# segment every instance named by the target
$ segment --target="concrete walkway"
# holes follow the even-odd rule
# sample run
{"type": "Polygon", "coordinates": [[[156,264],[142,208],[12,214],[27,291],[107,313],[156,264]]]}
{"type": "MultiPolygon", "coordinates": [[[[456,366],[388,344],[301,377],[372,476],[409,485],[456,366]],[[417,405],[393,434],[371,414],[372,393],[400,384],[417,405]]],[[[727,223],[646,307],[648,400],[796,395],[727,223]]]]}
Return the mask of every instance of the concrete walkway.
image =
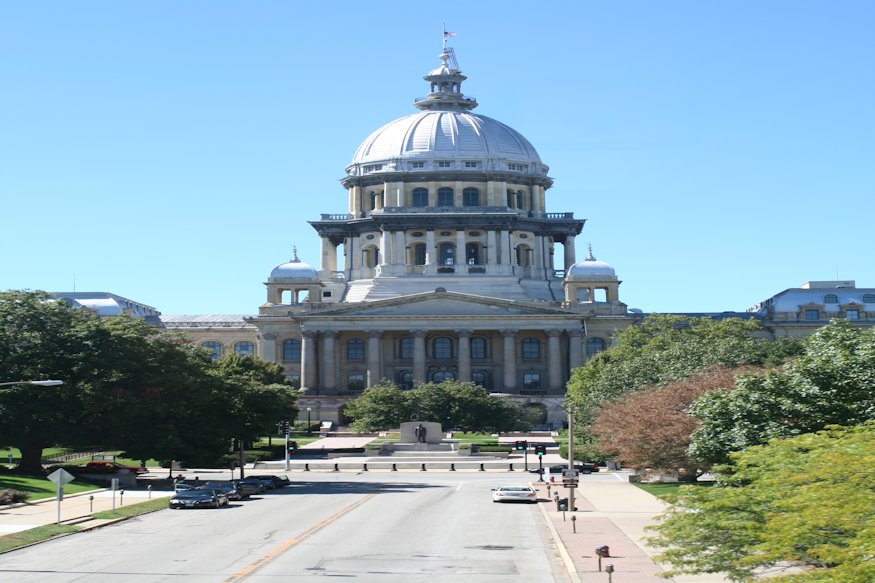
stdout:
{"type": "Polygon", "coordinates": [[[672,579],[657,576],[664,569],[651,558],[656,552],[644,543],[646,525],[654,524],[654,518],[664,510],[665,504],[654,496],[629,483],[625,473],[610,473],[614,480],[583,481],[575,493],[577,512],[558,512],[551,496],[557,491],[562,498],[568,497],[568,489],[554,483],[548,496],[547,483],[533,482],[541,500],[551,500],[539,504],[549,528],[564,551],[566,566],[581,582],[607,581],[607,573],[598,571],[598,557],[594,551],[596,547],[609,546],[611,557],[602,559],[602,564],[612,564],[615,570],[612,576],[612,583],[652,583],[670,581],[678,583],[721,583],[729,581],[720,575],[679,576],[672,579]]]}

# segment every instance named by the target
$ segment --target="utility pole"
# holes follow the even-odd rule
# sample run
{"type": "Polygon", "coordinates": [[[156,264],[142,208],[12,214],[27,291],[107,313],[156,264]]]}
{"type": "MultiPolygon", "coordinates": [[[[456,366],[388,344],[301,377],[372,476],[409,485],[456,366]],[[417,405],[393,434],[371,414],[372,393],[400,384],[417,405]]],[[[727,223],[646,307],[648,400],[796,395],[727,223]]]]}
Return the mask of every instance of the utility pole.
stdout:
{"type": "MultiPolygon", "coordinates": [[[[568,417],[568,467],[572,472],[574,469],[574,453],[573,446],[574,442],[573,437],[573,416],[571,408],[567,409],[568,417]]],[[[575,493],[576,485],[572,485],[569,490],[569,511],[575,511],[575,493]]]]}

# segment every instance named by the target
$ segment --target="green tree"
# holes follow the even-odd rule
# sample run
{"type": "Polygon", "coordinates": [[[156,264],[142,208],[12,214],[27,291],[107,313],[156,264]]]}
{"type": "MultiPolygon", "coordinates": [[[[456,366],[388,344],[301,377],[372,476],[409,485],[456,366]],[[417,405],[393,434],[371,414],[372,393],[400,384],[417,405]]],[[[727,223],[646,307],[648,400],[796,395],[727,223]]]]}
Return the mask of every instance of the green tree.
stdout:
{"type": "Polygon", "coordinates": [[[755,580],[755,574],[772,570],[787,574],[769,580],[785,581],[867,583],[875,579],[875,471],[875,421],[849,428],[834,426],[819,432],[771,442],[731,455],[731,464],[720,468],[720,481],[715,488],[688,487],[681,490],[655,528],[657,534],[649,543],[668,549],[657,558],[673,565],[674,573],[727,573],[734,582],[755,580]],[[795,574],[787,566],[799,568],[795,574]]]}
{"type": "Polygon", "coordinates": [[[746,365],[778,364],[798,352],[798,341],[790,339],[768,340],[757,334],[763,331],[757,321],[734,318],[719,320],[666,315],[655,315],[647,318],[640,325],[630,327],[619,333],[615,346],[591,359],[582,367],[575,369],[568,384],[568,398],[578,426],[584,428],[590,424],[602,403],[627,393],[673,380],[679,380],[714,366],[735,367],[746,365]]]}
{"type": "Polygon", "coordinates": [[[395,429],[403,422],[411,420],[412,416],[412,403],[409,391],[405,391],[390,382],[384,381],[365,390],[361,396],[349,402],[346,409],[346,415],[353,419],[351,426],[359,431],[368,432],[395,429]]]}
{"type": "Polygon", "coordinates": [[[403,390],[391,383],[382,383],[368,389],[358,398],[349,403],[346,412],[353,420],[352,426],[361,431],[373,431],[394,429],[404,422],[414,420],[438,421],[444,428],[457,428],[463,431],[500,431],[520,428],[524,425],[520,409],[512,403],[498,397],[491,397],[486,390],[474,383],[455,381],[445,381],[440,383],[427,383],[411,390],[403,390]]]}
{"type": "Polygon", "coordinates": [[[692,435],[690,452],[694,457],[713,463],[725,462],[730,452],[763,443],[772,438],[781,438],[816,431],[830,424],[851,425],[875,418],[875,329],[861,329],[846,321],[834,321],[803,341],[803,353],[781,369],[762,374],[739,376],[735,391],[707,393],[698,398],[688,410],[700,423],[692,435]]]}

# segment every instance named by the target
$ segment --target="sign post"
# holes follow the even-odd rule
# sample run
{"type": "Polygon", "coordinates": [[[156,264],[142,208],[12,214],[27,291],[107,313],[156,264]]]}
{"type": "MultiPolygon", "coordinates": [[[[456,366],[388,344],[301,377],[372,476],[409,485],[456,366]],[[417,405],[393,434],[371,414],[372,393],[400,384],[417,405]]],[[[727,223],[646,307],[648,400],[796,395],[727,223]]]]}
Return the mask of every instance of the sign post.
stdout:
{"type": "Polygon", "coordinates": [[[63,469],[59,469],[47,476],[48,479],[57,485],[56,497],[57,501],[57,526],[60,526],[61,516],[61,501],[63,498],[63,485],[74,480],[74,476],[65,470],[63,469]]]}

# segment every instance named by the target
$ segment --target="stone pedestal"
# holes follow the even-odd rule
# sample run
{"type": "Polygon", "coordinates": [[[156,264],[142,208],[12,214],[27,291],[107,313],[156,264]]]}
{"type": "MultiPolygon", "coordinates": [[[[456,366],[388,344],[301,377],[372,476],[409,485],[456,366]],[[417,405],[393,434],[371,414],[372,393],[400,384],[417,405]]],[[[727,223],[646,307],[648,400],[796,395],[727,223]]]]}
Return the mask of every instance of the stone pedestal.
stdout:
{"type": "Polygon", "coordinates": [[[438,444],[442,442],[443,434],[441,424],[436,422],[414,421],[401,423],[400,432],[399,443],[403,444],[407,443],[418,444],[416,443],[434,444],[438,444]],[[424,439],[421,439],[417,432],[418,427],[424,428],[424,439]]]}

